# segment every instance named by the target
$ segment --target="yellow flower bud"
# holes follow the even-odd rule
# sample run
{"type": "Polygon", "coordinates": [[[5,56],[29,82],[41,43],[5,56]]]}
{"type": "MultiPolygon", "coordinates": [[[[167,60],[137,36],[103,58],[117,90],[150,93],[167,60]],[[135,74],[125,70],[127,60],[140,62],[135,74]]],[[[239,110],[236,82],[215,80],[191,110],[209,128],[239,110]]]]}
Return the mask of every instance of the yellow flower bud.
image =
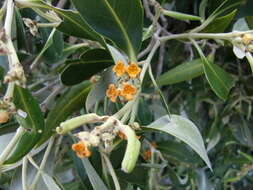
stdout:
{"type": "Polygon", "coordinates": [[[9,113],[8,112],[4,110],[0,110],[0,122],[1,124],[4,123],[8,122],[9,118],[9,113]]]}

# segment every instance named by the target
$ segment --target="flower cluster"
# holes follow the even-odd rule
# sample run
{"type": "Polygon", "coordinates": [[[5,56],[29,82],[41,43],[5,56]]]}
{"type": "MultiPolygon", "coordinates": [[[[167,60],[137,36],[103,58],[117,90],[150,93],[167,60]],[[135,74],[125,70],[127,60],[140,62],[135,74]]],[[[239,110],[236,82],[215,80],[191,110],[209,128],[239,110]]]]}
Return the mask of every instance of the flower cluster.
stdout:
{"type": "Polygon", "coordinates": [[[117,98],[117,97],[121,97],[123,99],[127,101],[129,101],[133,99],[137,92],[137,86],[136,82],[139,82],[139,78],[138,77],[141,71],[141,68],[135,62],[131,62],[126,66],[123,61],[118,61],[114,67],[113,66],[113,71],[117,77],[118,79],[117,84],[110,84],[106,92],[106,96],[113,102],[116,102],[117,98]]]}
{"type": "Polygon", "coordinates": [[[72,150],[76,152],[77,156],[80,158],[90,157],[91,156],[91,152],[88,148],[87,144],[85,142],[81,141],[80,141],[77,143],[72,145],[72,150]]]}

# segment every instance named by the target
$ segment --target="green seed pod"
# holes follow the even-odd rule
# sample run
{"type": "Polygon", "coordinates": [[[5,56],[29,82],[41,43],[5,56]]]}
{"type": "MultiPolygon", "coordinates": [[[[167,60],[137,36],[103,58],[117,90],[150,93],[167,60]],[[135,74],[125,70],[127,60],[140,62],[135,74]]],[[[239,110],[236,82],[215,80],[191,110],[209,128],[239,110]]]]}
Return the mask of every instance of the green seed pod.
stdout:
{"type": "Polygon", "coordinates": [[[126,125],[121,125],[123,126],[118,126],[120,127],[120,131],[124,133],[126,135],[127,139],[127,146],[125,154],[121,165],[122,165],[121,167],[124,172],[128,173],[132,172],[135,166],[139,155],[141,143],[140,142],[137,138],[135,132],[130,127],[126,125]]]}
{"type": "Polygon", "coordinates": [[[58,126],[56,129],[56,131],[57,133],[63,135],[78,127],[87,123],[93,123],[101,120],[103,118],[93,113],[90,114],[88,114],[80,116],[73,118],[61,123],[59,128],[58,126]]]}

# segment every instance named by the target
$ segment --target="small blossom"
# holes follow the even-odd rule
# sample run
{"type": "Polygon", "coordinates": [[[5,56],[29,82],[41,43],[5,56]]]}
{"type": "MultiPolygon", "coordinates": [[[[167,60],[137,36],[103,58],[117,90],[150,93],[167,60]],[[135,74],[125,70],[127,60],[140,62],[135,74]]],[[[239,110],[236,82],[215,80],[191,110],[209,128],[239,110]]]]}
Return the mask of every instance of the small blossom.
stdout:
{"type": "Polygon", "coordinates": [[[106,97],[107,95],[108,99],[109,97],[112,102],[116,102],[117,96],[119,95],[119,91],[114,84],[110,84],[106,92],[106,97]]]}
{"type": "Polygon", "coordinates": [[[126,68],[124,63],[122,62],[124,61],[118,61],[114,67],[113,68],[113,72],[115,72],[116,76],[119,77],[123,75],[126,71],[126,68]]]}
{"type": "Polygon", "coordinates": [[[128,75],[132,78],[136,78],[139,73],[141,72],[141,70],[136,63],[132,62],[131,62],[129,66],[128,65],[126,72],[127,70],[128,75]]]}
{"type": "Polygon", "coordinates": [[[77,156],[80,158],[90,157],[91,156],[91,152],[88,148],[86,143],[82,141],[80,141],[77,143],[72,145],[72,150],[76,152],[77,156]]]}
{"type": "Polygon", "coordinates": [[[253,43],[253,35],[251,34],[244,34],[242,37],[242,43],[243,41],[244,45],[249,45],[252,41],[253,43]]]}
{"type": "Polygon", "coordinates": [[[136,87],[135,87],[132,85],[126,82],[124,83],[123,84],[123,88],[120,92],[120,95],[126,99],[128,101],[132,100],[137,91],[136,87]]]}

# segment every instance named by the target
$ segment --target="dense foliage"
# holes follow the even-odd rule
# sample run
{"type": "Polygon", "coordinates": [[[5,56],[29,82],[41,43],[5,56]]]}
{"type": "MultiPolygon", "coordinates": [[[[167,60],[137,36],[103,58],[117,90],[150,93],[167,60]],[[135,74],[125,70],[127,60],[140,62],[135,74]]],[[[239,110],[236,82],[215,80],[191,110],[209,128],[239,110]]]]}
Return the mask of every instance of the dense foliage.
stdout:
{"type": "Polygon", "coordinates": [[[16,0],[1,0],[0,5],[0,78],[1,82],[0,119],[0,190],[57,190],[61,189],[72,190],[92,189],[97,190],[122,189],[126,190],[141,189],[158,190],[162,189],[237,190],[249,190],[253,188],[253,159],[252,152],[253,142],[252,117],[253,86],[253,1],[248,0],[16,0]]]}

